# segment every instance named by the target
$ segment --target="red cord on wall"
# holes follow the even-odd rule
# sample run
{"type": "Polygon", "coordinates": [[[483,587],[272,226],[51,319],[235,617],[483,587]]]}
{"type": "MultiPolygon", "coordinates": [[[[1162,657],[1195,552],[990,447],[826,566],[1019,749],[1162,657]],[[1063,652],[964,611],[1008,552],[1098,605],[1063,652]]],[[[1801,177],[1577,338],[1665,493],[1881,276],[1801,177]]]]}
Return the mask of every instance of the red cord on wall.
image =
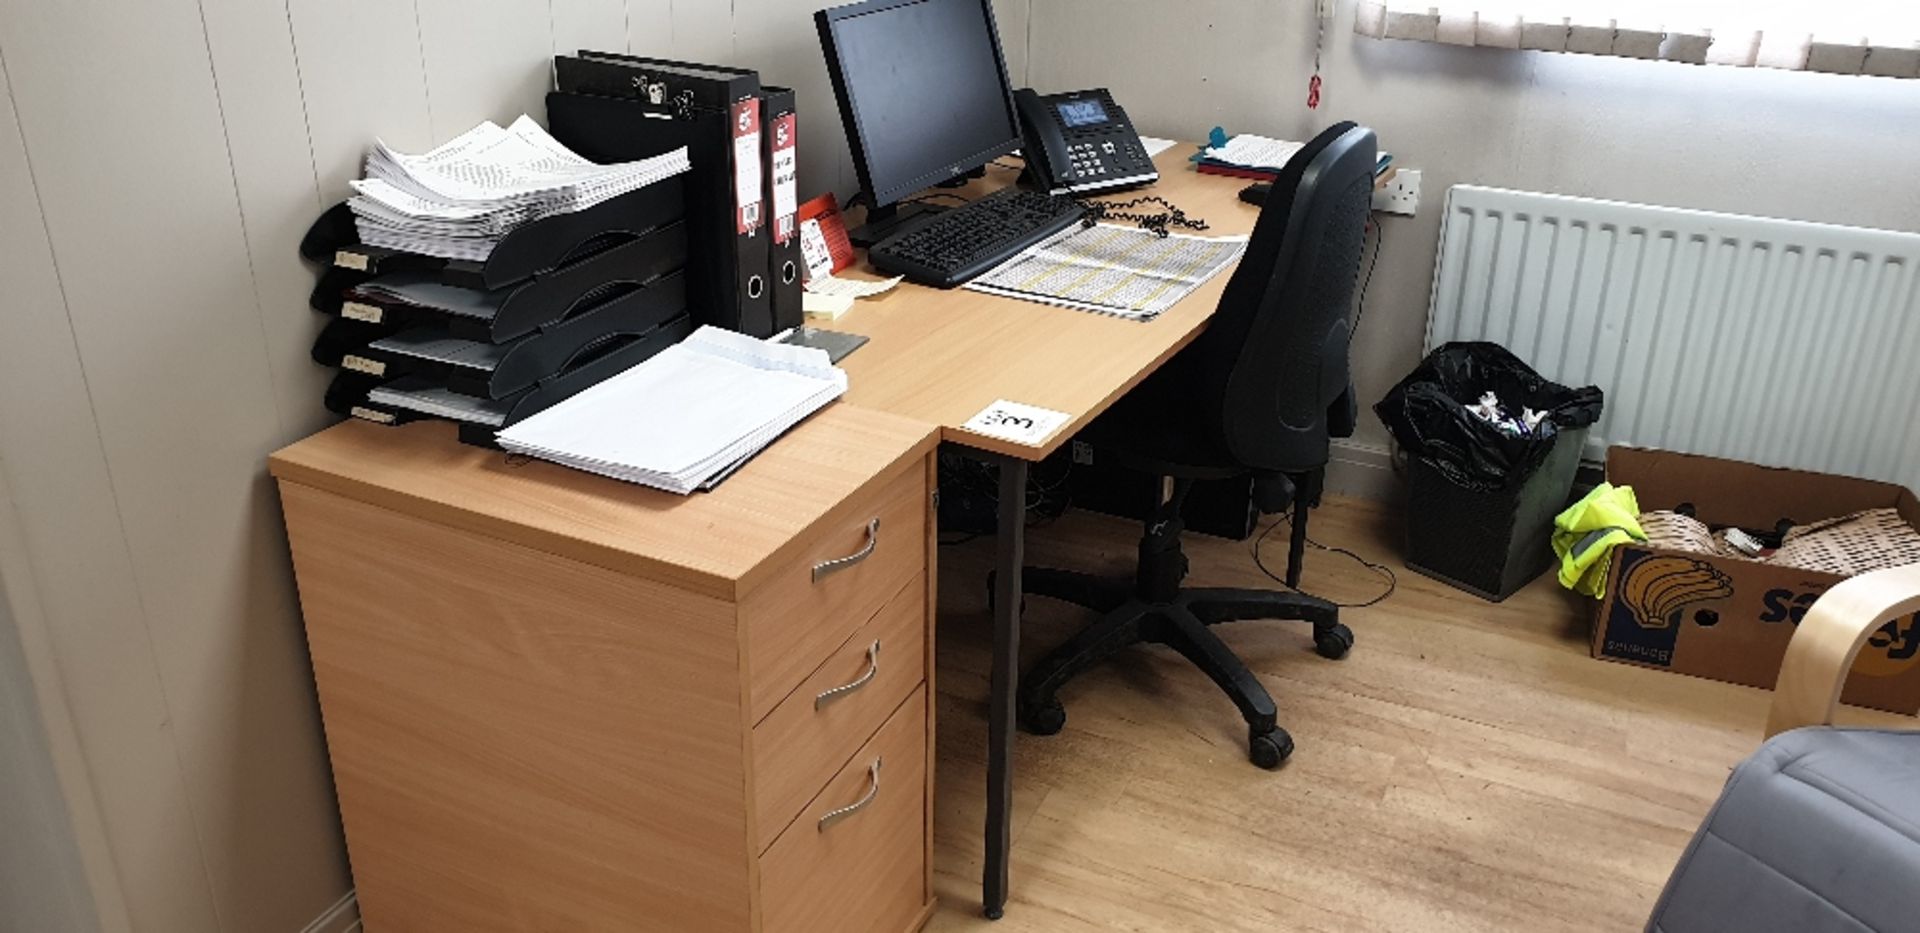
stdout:
{"type": "Polygon", "coordinates": [[[1313,71],[1308,84],[1307,106],[1309,110],[1317,110],[1321,99],[1322,81],[1321,73],[1327,21],[1331,12],[1331,4],[1326,0],[1318,0],[1316,12],[1316,37],[1313,64],[1313,71]]]}

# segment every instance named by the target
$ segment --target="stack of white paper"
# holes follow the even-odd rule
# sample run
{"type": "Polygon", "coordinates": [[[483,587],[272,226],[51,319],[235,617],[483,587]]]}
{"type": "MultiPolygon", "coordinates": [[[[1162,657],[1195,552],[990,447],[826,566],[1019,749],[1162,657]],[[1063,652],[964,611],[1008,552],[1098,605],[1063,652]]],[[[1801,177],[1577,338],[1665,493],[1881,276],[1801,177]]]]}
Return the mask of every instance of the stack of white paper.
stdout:
{"type": "Polygon", "coordinates": [[[356,193],[349,201],[361,240],[369,245],[453,259],[484,260],[506,232],[521,224],[549,216],[581,210],[690,169],[685,148],[644,160],[606,165],[595,164],[570,151],[524,114],[505,130],[490,121],[423,155],[400,154],[377,140],[365,162],[365,179],[350,183],[356,193]]]}
{"type": "Polygon", "coordinates": [[[847,391],[847,373],[831,365],[824,350],[771,343],[711,327],[703,327],[687,338],[639,365],[501,431],[496,439],[508,450],[583,470],[683,494],[710,486],[810,414],[847,391]]]}
{"type": "Polygon", "coordinates": [[[1222,147],[1208,147],[1202,155],[1207,160],[1242,167],[1278,171],[1306,144],[1299,142],[1282,140],[1250,134],[1241,134],[1233,137],[1222,147]]]}

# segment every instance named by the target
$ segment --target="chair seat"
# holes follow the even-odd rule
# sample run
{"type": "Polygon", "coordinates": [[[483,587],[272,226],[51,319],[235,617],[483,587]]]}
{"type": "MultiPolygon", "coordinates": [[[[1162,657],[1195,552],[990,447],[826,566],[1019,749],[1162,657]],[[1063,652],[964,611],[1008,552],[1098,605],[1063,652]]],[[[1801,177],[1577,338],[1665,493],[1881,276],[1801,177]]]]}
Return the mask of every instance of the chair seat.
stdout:
{"type": "Polygon", "coordinates": [[[1820,933],[1824,931],[1910,931],[1920,924],[1920,733],[1920,732],[1810,728],[1777,735],[1734,770],[1722,795],[1681,860],[1646,927],[1652,933],[1695,933],[1737,930],[1746,933],[1820,933]]]}

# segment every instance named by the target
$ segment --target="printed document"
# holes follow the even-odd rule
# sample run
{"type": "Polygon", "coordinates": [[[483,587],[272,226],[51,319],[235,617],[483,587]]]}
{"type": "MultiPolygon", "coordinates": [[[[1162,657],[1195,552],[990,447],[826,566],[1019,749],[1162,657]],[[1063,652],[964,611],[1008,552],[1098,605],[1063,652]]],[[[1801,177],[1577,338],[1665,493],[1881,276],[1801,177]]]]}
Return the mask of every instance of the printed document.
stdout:
{"type": "Polygon", "coordinates": [[[1091,228],[1073,227],[1042,241],[966,285],[973,290],[1096,312],[1141,321],[1152,320],[1231,264],[1245,250],[1246,237],[1205,237],[1175,234],[1162,238],[1145,229],[1103,224],[1091,228]]]}
{"type": "Polygon", "coordinates": [[[530,416],[499,433],[496,438],[505,449],[579,469],[682,494],[709,487],[803,419],[847,391],[847,374],[832,365],[825,350],[768,342],[711,327],[703,327],[677,345],[554,406],[530,416]]]}

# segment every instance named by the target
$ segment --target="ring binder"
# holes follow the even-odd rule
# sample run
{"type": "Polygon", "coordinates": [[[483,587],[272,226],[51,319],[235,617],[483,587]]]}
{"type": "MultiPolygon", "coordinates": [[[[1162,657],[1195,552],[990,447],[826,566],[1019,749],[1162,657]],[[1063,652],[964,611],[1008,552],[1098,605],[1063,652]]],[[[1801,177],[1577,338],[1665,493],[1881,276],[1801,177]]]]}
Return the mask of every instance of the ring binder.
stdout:
{"type": "Polygon", "coordinates": [[[546,98],[552,134],[571,150],[597,162],[631,161],[686,146],[692,166],[686,185],[686,223],[689,242],[689,308],[696,321],[765,338],[776,331],[771,302],[769,240],[765,216],[759,135],[762,119],[758,75],[751,71],[585,51],[578,57],[555,57],[556,90],[546,98]],[[752,184],[742,186],[743,173],[752,184]]]}
{"type": "Polygon", "coordinates": [[[796,95],[792,89],[768,86],[763,89],[767,117],[763,148],[766,200],[769,207],[769,272],[771,331],[776,333],[800,326],[804,322],[802,278],[804,259],[801,253],[798,225],[796,95]]]}

